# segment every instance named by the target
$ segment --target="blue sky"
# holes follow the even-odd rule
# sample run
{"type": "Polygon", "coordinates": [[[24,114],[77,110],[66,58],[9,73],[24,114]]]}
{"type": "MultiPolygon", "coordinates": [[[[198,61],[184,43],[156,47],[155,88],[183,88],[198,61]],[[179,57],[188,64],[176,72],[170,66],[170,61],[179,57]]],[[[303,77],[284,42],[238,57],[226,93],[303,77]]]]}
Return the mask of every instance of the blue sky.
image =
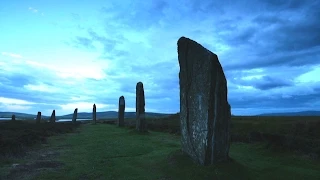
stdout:
{"type": "Polygon", "coordinates": [[[72,0],[39,1],[25,0],[0,1],[0,111],[11,111],[35,114],[39,111],[49,116],[54,108],[57,115],[70,114],[75,108],[79,108],[79,112],[91,112],[93,103],[97,103],[97,111],[117,110],[120,95],[125,97],[127,111],[135,111],[135,88],[138,81],[144,82],[146,101],[146,111],[169,113],[179,112],[179,66],[177,56],[177,41],[182,35],[191,38],[218,55],[225,72],[228,84],[228,99],[234,115],[252,115],[261,113],[312,110],[319,110],[320,104],[320,0],[301,0],[231,1],[217,1],[205,0],[200,2],[195,0],[155,0],[151,1],[139,0],[78,1],[72,0]]]}

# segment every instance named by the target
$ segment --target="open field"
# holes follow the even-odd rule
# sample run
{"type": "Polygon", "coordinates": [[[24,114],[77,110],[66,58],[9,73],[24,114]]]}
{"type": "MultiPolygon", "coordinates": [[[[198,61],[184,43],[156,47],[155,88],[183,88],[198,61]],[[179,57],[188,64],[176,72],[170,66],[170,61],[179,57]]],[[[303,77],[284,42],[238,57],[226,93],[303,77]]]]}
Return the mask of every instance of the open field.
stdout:
{"type": "Polygon", "coordinates": [[[233,117],[232,122],[232,128],[233,140],[230,151],[231,161],[214,166],[203,167],[195,165],[188,157],[180,152],[180,140],[178,115],[167,118],[155,119],[149,119],[149,128],[153,130],[145,134],[139,134],[134,129],[134,120],[126,119],[127,127],[120,128],[113,124],[112,120],[105,121],[100,120],[98,124],[83,123],[77,128],[70,123],[59,123],[52,125],[45,123],[36,128],[34,123],[27,123],[18,122],[8,125],[0,124],[0,131],[2,139],[8,140],[7,134],[11,136],[13,142],[25,136],[30,132],[36,132],[29,139],[40,139],[37,141],[29,141],[31,145],[17,151],[21,156],[14,155],[15,151],[10,155],[3,156],[0,165],[0,179],[320,179],[320,163],[317,150],[319,139],[319,131],[313,132],[313,127],[319,129],[319,121],[317,117],[299,118],[292,117],[280,118],[233,117]],[[292,147],[274,143],[269,139],[287,137],[284,142],[291,139],[286,136],[293,137],[302,144],[309,140],[313,144],[311,149],[301,149],[292,147]],[[44,141],[38,137],[45,137],[44,141]],[[13,135],[20,134],[20,136],[13,135]]]}
{"type": "MultiPolygon", "coordinates": [[[[301,153],[309,155],[316,159],[320,157],[320,116],[311,117],[302,117],[304,116],[294,117],[278,117],[236,116],[231,119],[231,126],[232,142],[245,142],[245,143],[262,142],[267,143],[267,146],[278,151],[282,150],[301,153]]],[[[177,114],[170,117],[155,119],[149,119],[149,128],[156,131],[163,131],[178,134],[180,130],[179,121],[179,115],[177,114]]],[[[129,126],[134,126],[134,120],[128,122],[127,120],[129,126]]]]}

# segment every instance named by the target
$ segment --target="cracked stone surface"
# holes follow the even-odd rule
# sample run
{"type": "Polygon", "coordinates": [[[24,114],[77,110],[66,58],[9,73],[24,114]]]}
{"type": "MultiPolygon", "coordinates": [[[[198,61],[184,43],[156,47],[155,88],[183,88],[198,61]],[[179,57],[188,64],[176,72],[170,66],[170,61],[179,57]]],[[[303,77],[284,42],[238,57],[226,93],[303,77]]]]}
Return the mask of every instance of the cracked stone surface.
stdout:
{"type": "Polygon", "coordinates": [[[72,120],[73,123],[76,123],[78,114],[78,108],[76,108],[73,113],[72,120]]]}
{"type": "Polygon", "coordinates": [[[36,119],[36,122],[37,124],[40,123],[41,119],[41,112],[38,112],[36,119]]]}
{"type": "Polygon", "coordinates": [[[118,116],[118,126],[120,127],[124,126],[124,121],[125,105],[125,101],[124,96],[120,96],[119,101],[118,116]]]}
{"type": "Polygon", "coordinates": [[[96,105],[94,103],[93,108],[93,124],[96,124],[96,105]]]}
{"type": "Polygon", "coordinates": [[[54,109],[50,118],[50,122],[53,123],[55,123],[56,120],[55,111],[54,109]]]}
{"type": "Polygon", "coordinates": [[[136,86],[136,129],[140,132],[146,132],[147,130],[147,126],[145,118],[145,100],[143,84],[142,82],[138,82],[136,86]]]}
{"type": "Polygon", "coordinates": [[[231,115],[230,106],[227,100],[227,81],[217,55],[208,50],[196,42],[186,37],[181,37],[178,41],[178,57],[180,68],[179,76],[180,92],[180,114],[182,151],[187,154],[196,162],[201,165],[208,165],[227,160],[229,156],[230,138],[229,130],[231,115]]]}

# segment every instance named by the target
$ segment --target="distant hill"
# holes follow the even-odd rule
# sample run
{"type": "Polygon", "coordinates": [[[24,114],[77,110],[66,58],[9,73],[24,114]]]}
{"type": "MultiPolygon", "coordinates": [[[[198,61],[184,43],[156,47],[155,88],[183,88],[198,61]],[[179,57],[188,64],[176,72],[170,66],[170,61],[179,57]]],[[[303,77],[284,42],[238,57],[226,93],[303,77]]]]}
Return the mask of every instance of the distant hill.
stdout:
{"type": "MultiPolygon", "coordinates": [[[[104,112],[97,112],[97,119],[101,119],[116,118],[118,117],[118,112],[114,111],[108,111],[104,112]]],[[[92,118],[92,113],[83,112],[79,112],[77,116],[79,116],[76,118],[83,119],[87,119],[92,118]]],[[[171,115],[172,114],[164,114],[160,113],[146,112],[146,116],[149,117],[163,117],[171,115]]],[[[136,113],[134,112],[125,112],[125,118],[134,118],[136,117],[136,113]]],[[[62,119],[70,119],[73,117],[73,113],[71,114],[70,114],[62,116],[57,116],[57,118],[62,119]]]]}
{"type": "MultiPolygon", "coordinates": [[[[19,113],[16,112],[0,112],[0,118],[11,118],[13,114],[17,117],[15,118],[23,118],[28,119],[35,118],[36,116],[36,114],[19,113]]],[[[48,116],[42,116],[45,118],[48,116]]]]}
{"type": "MultiPolygon", "coordinates": [[[[16,118],[22,118],[29,119],[36,118],[36,114],[17,113],[15,112],[0,112],[0,118],[11,118],[12,114],[15,114],[16,118]]],[[[104,112],[97,112],[97,119],[102,119],[117,118],[118,116],[118,112],[114,111],[108,111],[104,112]]],[[[92,112],[78,112],[77,118],[80,119],[87,119],[92,118],[92,112]]],[[[150,112],[146,112],[146,117],[163,117],[171,115],[171,114],[156,113],[150,112]]],[[[73,115],[73,113],[71,114],[69,114],[61,116],[56,116],[57,119],[72,119],[73,115]]],[[[135,118],[135,112],[125,112],[125,118],[135,118]]],[[[48,118],[51,116],[41,116],[44,118],[48,118]]]]}
{"type": "Polygon", "coordinates": [[[299,112],[293,112],[277,113],[266,113],[258,115],[256,116],[320,116],[320,111],[303,111],[299,112]]]}

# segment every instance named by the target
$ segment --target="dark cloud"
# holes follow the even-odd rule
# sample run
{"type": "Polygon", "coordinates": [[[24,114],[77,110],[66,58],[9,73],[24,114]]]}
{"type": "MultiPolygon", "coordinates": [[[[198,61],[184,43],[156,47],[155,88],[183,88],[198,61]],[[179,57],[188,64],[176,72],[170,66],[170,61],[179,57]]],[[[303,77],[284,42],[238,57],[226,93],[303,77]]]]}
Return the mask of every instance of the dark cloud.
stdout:
{"type": "Polygon", "coordinates": [[[306,6],[304,5],[308,5],[313,4],[311,3],[316,1],[312,0],[307,0],[303,1],[297,0],[266,0],[268,1],[264,1],[261,3],[265,4],[267,10],[273,10],[271,11],[282,10],[294,10],[301,9],[299,8],[306,6]]]}
{"type": "Polygon", "coordinates": [[[34,81],[34,77],[32,76],[25,75],[25,74],[16,73],[14,74],[2,74],[0,77],[0,82],[5,86],[11,86],[17,88],[21,88],[25,85],[32,83],[34,81]]]}
{"type": "Polygon", "coordinates": [[[310,104],[312,104],[320,101],[320,92],[318,91],[313,93],[301,95],[292,95],[285,97],[287,96],[281,95],[270,95],[270,97],[259,97],[258,95],[254,96],[255,95],[249,96],[243,96],[240,98],[235,98],[229,99],[229,103],[230,103],[232,108],[256,108],[258,109],[263,107],[264,108],[280,108],[278,109],[285,108],[303,108],[310,107],[310,104]]]}
{"type": "Polygon", "coordinates": [[[289,80],[285,79],[278,78],[274,78],[269,76],[263,76],[260,80],[253,83],[252,82],[253,87],[254,87],[261,90],[267,90],[282,87],[293,86],[293,82],[289,80]]]}
{"type": "Polygon", "coordinates": [[[237,3],[229,8],[234,8],[238,7],[233,14],[233,18],[221,18],[217,23],[217,29],[219,37],[230,47],[234,49],[229,53],[234,53],[234,55],[227,55],[226,58],[232,58],[234,63],[230,63],[225,66],[228,69],[246,69],[277,66],[298,66],[320,64],[320,28],[319,24],[320,14],[320,1],[291,1],[269,1],[259,2],[245,1],[240,5],[237,3]],[[250,2],[261,11],[254,10],[247,12],[247,7],[243,6],[250,2]]]}
{"type": "MultiPolygon", "coordinates": [[[[47,103],[52,104],[65,103],[69,101],[69,97],[74,96],[78,93],[75,91],[73,92],[71,91],[67,94],[63,92],[57,92],[53,93],[51,92],[47,92],[35,91],[26,89],[26,86],[32,84],[36,84],[40,81],[39,80],[36,75],[31,75],[16,73],[18,74],[5,74],[1,76],[0,81],[1,79],[0,87],[1,91],[0,92],[0,97],[19,99],[28,101],[36,103],[42,103],[46,104],[47,103]]],[[[41,84],[55,87],[55,84],[51,82],[46,83],[44,80],[41,84]]]]}
{"type": "Polygon", "coordinates": [[[96,41],[102,44],[104,47],[105,52],[108,52],[114,49],[115,45],[119,42],[119,38],[118,40],[110,39],[106,38],[105,36],[101,36],[99,35],[91,29],[88,30],[89,36],[90,36],[92,41],[96,41]]]}
{"type": "MultiPolygon", "coordinates": [[[[54,83],[49,79],[39,79],[38,73],[42,70],[36,70],[32,73],[21,72],[15,73],[4,74],[0,73],[1,74],[0,79],[0,97],[19,99],[37,103],[59,103],[68,101],[68,96],[73,94],[72,92],[67,94],[63,93],[57,93],[45,92],[35,91],[27,89],[27,85],[37,85],[40,81],[42,85],[45,85],[55,87],[55,83],[54,83]]],[[[50,75],[49,71],[46,75],[50,75]]]]}
{"type": "MultiPolygon", "coordinates": [[[[296,51],[303,50],[311,48],[318,46],[320,46],[320,29],[319,22],[315,22],[307,21],[306,22],[302,22],[298,24],[288,24],[281,26],[274,31],[274,35],[272,37],[276,40],[283,43],[281,43],[277,44],[274,48],[278,49],[278,51],[296,51]]],[[[316,18],[320,19],[320,15],[316,18]]]]}
{"type": "Polygon", "coordinates": [[[231,79],[231,82],[241,86],[251,86],[257,89],[264,90],[268,90],[276,88],[285,87],[294,86],[292,79],[290,79],[282,77],[274,77],[266,75],[263,76],[258,78],[245,79],[237,78],[234,80],[235,79],[231,79]]]}
{"type": "Polygon", "coordinates": [[[252,22],[262,26],[267,27],[273,25],[277,25],[286,23],[287,20],[283,18],[285,17],[278,16],[274,14],[267,13],[265,14],[260,14],[255,17],[252,21],[252,22]]]}
{"type": "Polygon", "coordinates": [[[252,39],[255,35],[257,31],[258,33],[259,28],[256,26],[247,26],[246,28],[242,29],[238,27],[235,27],[233,31],[228,30],[228,36],[225,36],[224,40],[228,41],[229,44],[233,46],[248,45],[252,44],[252,39]]]}
{"type": "Polygon", "coordinates": [[[129,50],[127,51],[120,50],[115,48],[116,45],[120,44],[125,42],[126,40],[122,35],[116,34],[113,36],[107,36],[101,35],[97,33],[91,28],[90,27],[87,31],[88,35],[85,37],[79,36],[75,37],[75,38],[72,43],[68,43],[70,46],[70,44],[76,46],[74,47],[80,48],[84,47],[90,50],[95,50],[96,48],[94,45],[95,41],[96,42],[100,43],[103,47],[103,51],[101,55],[100,54],[100,58],[104,59],[105,58],[112,58],[116,57],[125,56],[129,54],[129,50]]]}
{"type": "MultiPolygon", "coordinates": [[[[222,15],[226,13],[224,7],[223,9],[223,5],[227,6],[230,4],[226,1],[223,3],[220,2],[207,0],[200,3],[196,0],[187,0],[183,2],[188,6],[184,8],[188,8],[189,13],[200,14],[206,15],[211,14],[220,14],[222,15]]],[[[180,3],[179,4],[180,6],[180,3]]]]}
{"type": "Polygon", "coordinates": [[[226,75],[228,81],[230,81],[233,83],[237,84],[241,84],[243,82],[239,81],[235,82],[234,80],[238,80],[250,76],[256,76],[263,75],[261,76],[267,75],[276,78],[282,78],[293,79],[299,76],[312,70],[314,70],[314,67],[310,66],[299,66],[295,67],[266,67],[255,69],[255,68],[243,70],[238,70],[228,69],[224,71],[226,75]],[[285,72],[285,76],[284,77],[283,72],[285,72]],[[281,69],[281,71],[278,70],[281,69]]]}
{"type": "Polygon", "coordinates": [[[318,10],[320,7],[320,2],[316,3],[311,3],[306,6],[301,10],[297,12],[293,11],[289,12],[287,16],[283,16],[273,13],[261,14],[256,17],[253,21],[259,24],[261,29],[262,28],[274,26],[260,35],[265,35],[266,38],[269,37],[269,39],[263,39],[272,42],[274,46],[273,48],[283,52],[283,51],[288,52],[292,51],[303,50],[315,47],[320,45],[320,34],[318,33],[320,30],[319,21],[320,17],[320,13],[318,10]]]}
{"type": "Polygon", "coordinates": [[[91,38],[81,37],[76,37],[74,41],[74,43],[76,46],[77,47],[84,47],[88,49],[95,49],[95,46],[93,44],[93,40],[91,38]]]}
{"type": "Polygon", "coordinates": [[[55,93],[43,92],[27,90],[23,88],[17,88],[13,86],[2,86],[0,85],[1,90],[0,92],[0,96],[7,98],[10,98],[19,99],[31,102],[39,103],[43,103],[56,104],[65,103],[69,102],[69,98],[74,94],[70,93],[67,94],[63,93],[55,93]]]}
{"type": "Polygon", "coordinates": [[[266,54],[266,52],[261,51],[261,55],[258,54],[248,55],[248,57],[243,56],[243,59],[246,59],[245,62],[238,61],[237,63],[225,65],[225,69],[231,70],[250,69],[256,68],[279,67],[293,67],[308,66],[320,64],[320,46],[313,49],[302,51],[295,51],[288,53],[284,53],[280,51],[274,52],[275,53],[266,54]]]}
{"type": "MultiPolygon", "coordinates": [[[[228,83],[228,87],[230,91],[231,95],[238,92],[239,90],[238,86],[250,86],[263,91],[267,91],[271,89],[284,88],[284,87],[292,89],[296,88],[294,80],[297,77],[314,69],[312,66],[298,66],[296,67],[279,67],[269,68],[246,70],[231,70],[225,71],[228,83]],[[278,70],[281,68],[281,71],[278,70]]],[[[244,93],[243,95],[250,94],[250,91],[244,93]]]]}

